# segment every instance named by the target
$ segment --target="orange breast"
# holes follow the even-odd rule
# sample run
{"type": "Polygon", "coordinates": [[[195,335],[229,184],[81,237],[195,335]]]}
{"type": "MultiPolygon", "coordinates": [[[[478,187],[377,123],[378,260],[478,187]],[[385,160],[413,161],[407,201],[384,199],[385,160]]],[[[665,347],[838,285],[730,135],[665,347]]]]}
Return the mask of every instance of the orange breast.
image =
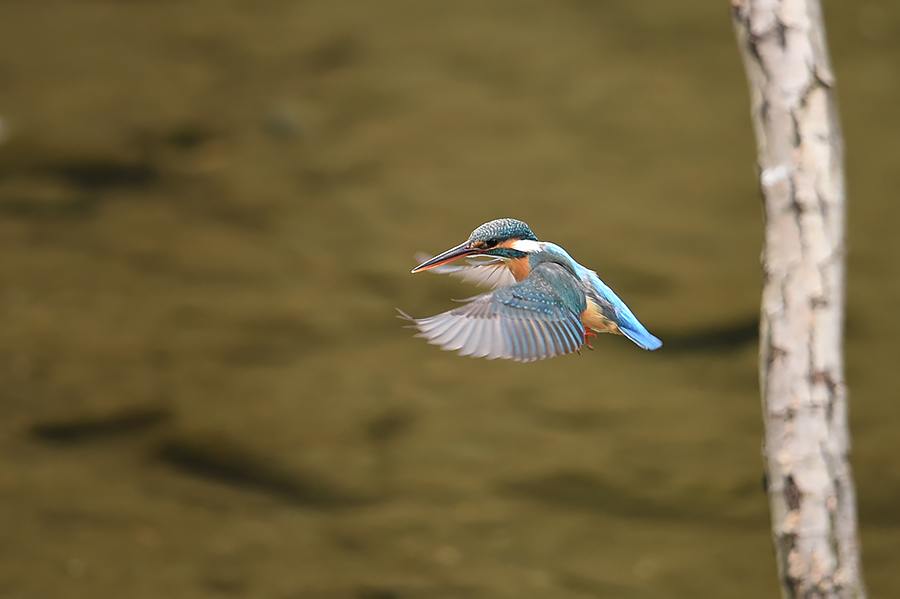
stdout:
{"type": "Polygon", "coordinates": [[[582,313],[580,317],[584,326],[594,331],[618,334],[622,334],[615,323],[604,316],[599,306],[589,298],[587,301],[587,307],[582,313]]]}
{"type": "Polygon", "coordinates": [[[531,273],[531,269],[528,263],[528,257],[523,258],[507,260],[507,266],[513,275],[516,281],[520,281],[527,277],[531,273]]]}

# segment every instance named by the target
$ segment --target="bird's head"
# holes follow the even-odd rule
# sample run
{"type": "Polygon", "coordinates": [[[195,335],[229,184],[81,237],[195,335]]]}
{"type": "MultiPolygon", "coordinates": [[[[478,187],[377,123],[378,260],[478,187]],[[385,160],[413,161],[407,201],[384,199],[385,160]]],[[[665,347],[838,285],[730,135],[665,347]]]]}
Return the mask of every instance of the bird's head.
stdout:
{"type": "Polygon", "coordinates": [[[515,219],[505,218],[491,221],[476,228],[465,242],[440,254],[421,264],[412,270],[413,273],[423,271],[457,259],[466,256],[476,256],[483,255],[511,259],[523,258],[530,253],[540,251],[540,243],[527,224],[515,219]]]}

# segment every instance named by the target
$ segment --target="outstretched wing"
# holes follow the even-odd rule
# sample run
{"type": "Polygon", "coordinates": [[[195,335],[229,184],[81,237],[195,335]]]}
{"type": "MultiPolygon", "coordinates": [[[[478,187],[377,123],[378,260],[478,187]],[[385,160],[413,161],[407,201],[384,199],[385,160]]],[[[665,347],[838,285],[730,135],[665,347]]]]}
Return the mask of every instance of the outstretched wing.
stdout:
{"type": "MultiPolygon", "coordinates": [[[[430,272],[438,274],[449,274],[458,277],[467,282],[483,287],[496,288],[515,284],[516,280],[502,259],[496,258],[489,260],[469,259],[465,265],[457,264],[446,264],[430,268],[430,272]]],[[[418,253],[414,255],[418,263],[423,263],[430,259],[429,255],[422,253],[418,253]]]]}
{"type": "Polygon", "coordinates": [[[419,319],[407,317],[419,331],[418,335],[443,349],[474,357],[501,358],[527,362],[549,358],[575,352],[584,343],[584,329],[579,316],[586,306],[585,294],[575,286],[574,280],[558,264],[541,264],[530,275],[521,281],[475,297],[459,308],[431,317],[419,319]]]}

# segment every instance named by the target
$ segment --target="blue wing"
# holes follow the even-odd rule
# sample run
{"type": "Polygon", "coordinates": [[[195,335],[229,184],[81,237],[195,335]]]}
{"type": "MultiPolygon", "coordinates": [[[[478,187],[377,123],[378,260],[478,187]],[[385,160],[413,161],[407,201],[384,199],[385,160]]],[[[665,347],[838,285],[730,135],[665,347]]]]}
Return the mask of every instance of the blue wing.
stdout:
{"type": "Polygon", "coordinates": [[[408,317],[419,331],[418,335],[443,349],[474,357],[500,358],[526,362],[554,357],[576,351],[584,343],[584,328],[579,317],[586,305],[584,293],[576,287],[572,277],[558,264],[541,264],[524,280],[475,297],[459,308],[432,317],[417,319],[408,317]]]}
{"type": "MultiPolygon", "coordinates": [[[[502,259],[496,258],[489,260],[481,260],[469,259],[465,265],[457,264],[445,264],[430,268],[430,272],[438,274],[449,274],[458,277],[467,282],[483,287],[496,288],[515,284],[516,280],[502,259]]],[[[432,257],[423,253],[418,253],[414,256],[419,263],[423,263],[432,257]]]]}

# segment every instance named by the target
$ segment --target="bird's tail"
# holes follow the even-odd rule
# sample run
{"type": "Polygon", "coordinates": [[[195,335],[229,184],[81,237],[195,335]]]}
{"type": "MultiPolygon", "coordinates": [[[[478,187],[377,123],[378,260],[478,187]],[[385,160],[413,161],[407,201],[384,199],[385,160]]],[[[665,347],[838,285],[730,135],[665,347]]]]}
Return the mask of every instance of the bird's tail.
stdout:
{"type": "Polygon", "coordinates": [[[619,330],[627,337],[636,344],[646,350],[652,351],[658,349],[663,345],[661,340],[650,333],[639,322],[634,323],[619,323],[619,330]]]}

